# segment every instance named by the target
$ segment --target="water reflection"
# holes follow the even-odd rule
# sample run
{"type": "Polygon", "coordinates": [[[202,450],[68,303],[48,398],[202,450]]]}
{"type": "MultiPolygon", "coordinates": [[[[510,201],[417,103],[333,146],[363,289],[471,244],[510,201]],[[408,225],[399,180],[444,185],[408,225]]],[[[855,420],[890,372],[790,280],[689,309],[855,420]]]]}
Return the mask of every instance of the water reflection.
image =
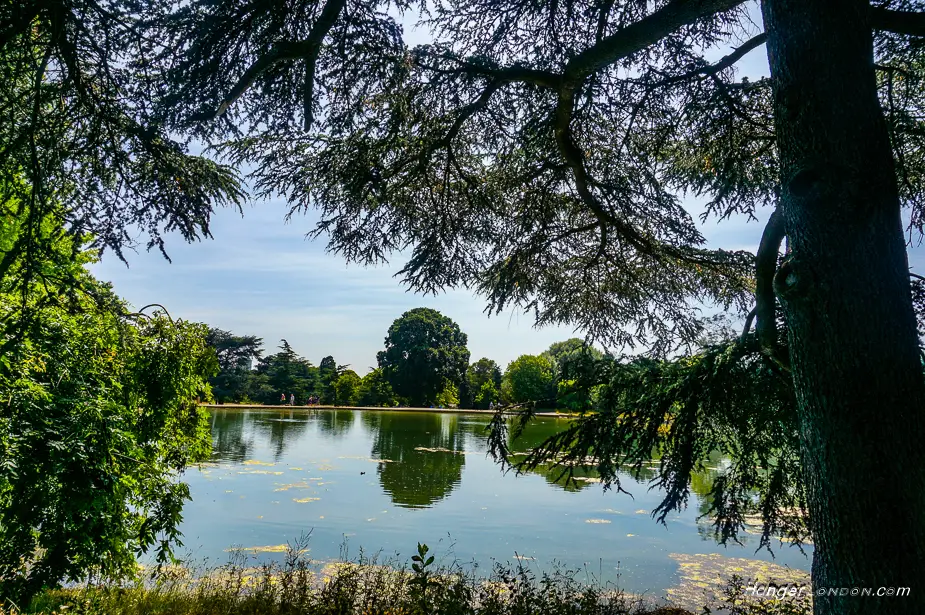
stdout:
{"type": "Polygon", "coordinates": [[[250,424],[250,413],[234,411],[230,412],[213,410],[211,420],[213,443],[212,461],[224,461],[240,462],[246,460],[254,446],[253,436],[244,434],[245,425],[250,424]]]}
{"type": "Polygon", "coordinates": [[[459,428],[459,416],[450,414],[383,412],[369,412],[362,414],[363,424],[374,434],[371,457],[384,460],[376,469],[382,487],[397,507],[418,508],[429,507],[446,497],[460,482],[465,461],[464,448],[464,433],[459,428]]]}
{"type": "Polygon", "coordinates": [[[255,428],[261,436],[268,437],[273,451],[273,461],[280,461],[287,447],[297,441],[304,434],[315,417],[299,411],[283,411],[272,417],[259,419],[255,423],[255,428]]]}
{"type": "Polygon", "coordinates": [[[316,415],[319,429],[322,433],[333,438],[339,438],[345,436],[353,426],[355,419],[355,411],[339,409],[328,411],[317,411],[316,415]]]}
{"type": "MultiPolygon", "coordinates": [[[[329,410],[258,412],[214,410],[212,414],[213,461],[241,462],[252,457],[256,438],[261,446],[270,449],[274,463],[281,459],[288,448],[305,437],[312,426],[330,443],[346,437],[360,424],[368,433],[372,442],[370,458],[383,460],[376,470],[381,487],[395,505],[407,508],[429,507],[446,498],[460,482],[465,461],[465,453],[483,455],[487,453],[486,437],[487,417],[417,412],[363,412],[348,410],[329,410]]],[[[568,426],[566,419],[531,422],[520,436],[509,443],[514,462],[522,459],[545,440],[568,426]]],[[[597,473],[590,468],[574,467],[573,476],[578,480],[566,482],[560,469],[544,463],[527,473],[542,476],[547,483],[568,492],[578,492],[597,485],[597,473]]],[[[722,463],[722,457],[717,452],[710,457],[705,470],[693,475],[692,486],[700,516],[706,514],[710,506],[709,491],[722,463]]],[[[659,458],[654,454],[652,461],[634,473],[637,481],[646,483],[655,477],[659,458]]],[[[709,522],[698,524],[705,539],[711,528],[709,522]]]]}
{"type": "MultiPolygon", "coordinates": [[[[643,468],[637,485],[628,474],[621,475],[633,497],[601,493],[600,485],[585,480],[567,486],[555,481],[559,471],[544,465],[522,479],[503,474],[500,467],[486,455],[488,416],[384,411],[297,409],[290,411],[214,409],[212,416],[215,467],[187,473],[193,500],[185,507],[183,527],[187,544],[203,545],[196,556],[222,558],[233,544],[277,547],[312,531],[312,558],[336,559],[346,537],[363,548],[402,552],[419,541],[435,545],[451,531],[455,557],[489,567],[493,558],[504,559],[523,552],[538,569],[555,560],[577,570],[591,563],[610,581],[618,574],[627,591],[656,591],[675,585],[679,565],[668,554],[696,554],[716,550],[709,532],[709,520],[696,521],[709,504],[707,495],[724,461],[717,455],[708,462],[708,470],[694,477],[689,508],[669,516],[667,528],[656,524],[648,514],[663,499],[663,492],[648,485],[660,461],[655,457],[643,468]]],[[[530,425],[522,437],[511,443],[512,451],[524,455],[569,423],[565,420],[543,419],[530,425]]],[[[766,552],[755,552],[757,538],[746,534],[742,545],[730,544],[722,552],[730,557],[772,559],[766,552]]],[[[805,555],[791,548],[776,550],[776,562],[805,570],[809,565],[805,555]]],[[[591,470],[575,469],[578,476],[595,479],[591,470]]]]}
{"type": "MultiPolygon", "coordinates": [[[[509,447],[512,454],[512,462],[516,463],[523,460],[533,449],[568,426],[568,421],[563,419],[536,421],[530,423],[519,437],[510,440],[509,447]]],[[[566,491],[573,492],[580,491],[592,485],[597,476],[594,471],[580,467],[574,467],[572,473],[578,480],[574,481],[566,481],[563,472],[563,468],[557,468],[550,464],[542,464],[528,473],[541,475],[548,483],[566,491]]]]}

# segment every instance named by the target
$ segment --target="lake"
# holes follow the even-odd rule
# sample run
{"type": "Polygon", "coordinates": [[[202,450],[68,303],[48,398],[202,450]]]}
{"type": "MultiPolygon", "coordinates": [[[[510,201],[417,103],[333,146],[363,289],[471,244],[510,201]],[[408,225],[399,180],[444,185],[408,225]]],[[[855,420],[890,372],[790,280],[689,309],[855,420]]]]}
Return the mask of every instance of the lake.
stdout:
{"type": "MultiPolygon", "coordinates": [[[[310,532],[309,553],[312,560],[337,560],[346,544],[349,554],[380,552],[409,559],[419,541],[430,545],[438,561],[474,563],[487,573],[493,561],[520,562],[539,572],[556,562],[613,582],[627,591],[660,595],[678,583],[680,564],[686,556],[717,553],[714,559],[745,558],[808,571],[812,546],[805,547],[806,554],[787,544],[775,548],[774,558],[765,549],[757,552],[758,536],[745,534],[740,545],[720,546],[713,539],[709,520],[697,520],[708,504],[695,492],[687,509],[670,516],[666,527],[655,522],[649,513],[660,502],[660,493],[627,475],[623,485],[633,496],[604,491],[592,478],[567,487],[554,482],[555,475],[548,471],[520,476],[505,472],[486,455],[487,415],[418,412],[330,410],[256,411],[215,409],[211,414],[214,450],[211,462],[184,474],[193,498],[184,509],[184,552],[192,553],[196,563],[225,564],[231,547],[247,548],[258,559],[281,560],[280,547],[310,532]]],[[[568,424],[566,419],[547,418],[537,421],[512,448],[525,451],[568,424]]],[[[696,481],[697,492],[708,489],[710,471],[696,481]]],[[[713,471],[723,463],[717,457],[713,471]]]]}

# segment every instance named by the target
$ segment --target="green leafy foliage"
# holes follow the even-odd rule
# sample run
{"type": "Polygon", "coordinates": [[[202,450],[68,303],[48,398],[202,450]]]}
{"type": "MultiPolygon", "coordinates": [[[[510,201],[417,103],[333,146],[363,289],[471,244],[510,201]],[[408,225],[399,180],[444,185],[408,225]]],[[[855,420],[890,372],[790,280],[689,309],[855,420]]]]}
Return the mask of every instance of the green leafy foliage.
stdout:
{"type": "Polygon", "coordinates": [[[0,124],[0,202],[17,201],[23,227],[0,264],[0,276],[7,276],[14,259],[20,267],[22,287],[26,287],[50,253],[39,227],[49,216],[56,215],[63,231],[84,237],[94,248],[111,249],[122,258],[125,248],[135,247],[138,234],[147,238],[147,248],[165,250],[164,233],[176,230],[187,242],[210,236],[209,221],[216,206],[239,207],[244,198],[237,175],[231,168],[190,152],[185,142],[173,139],[151,104],[162,84],[145,53],[150,40],[142,30],[144,18],[139,3],[121,0],[62,2],[25,1],[0,8],[0,104],[6,120],[0,124]]]}
{"type": "Polygon", "coordinates": [[[262,347],[262,339],[252,336],[237,336],[227,331],[215,328],[210,328],[207,343],[216,351],[220,372],[210,380],[214,397],[218,402],[237,401],[243,399],[254,392],[250,387],[254,384],[249,381],[249,377],[254,362],[259,360],[263,352],[262,347]]]}
{"type": "MultiPolygon", "coordinates": [[[[191,463],[207,458],[212,447],[206,414],[197,403],[211,394],[207,378],[219,370],[215,355],[206,342],[206,326],[170,318],[164,310],[131,314],[106,285],[94,280],[84,268],[93,254],[80,251],[79,242],[61,233],[56,218],[45,218],[37,238],[52,250],[44,259],[30,262],[14,257],[6,276],[0,279],[0,319],[16,318],[25,304],[29,317],[9,347],[0,370],[0,536],[0,597],[19,600],[44,587],[93,575],[114,580],[135,575],[135,555],[153,550],[159,563],[171,562],[173,545],[178,545],[182,506],[190,493],[178,475],[191,463]],[[18,277],[27,266],[41,271],[44,282],[24,285],[18,277]],[[58,279],[68,282],[57,286],[49,281],[58,279]]],[[[27,214],[15,219],[5,218],[0,246],[15,244],[27,214]]]]}
{"type": "MultiPolygon", "coordinates": [[[[412,558],[411,570],[404,559],[362,555],[353,560],[322,564],[298,553],[294,544],[281,562],[265,562],[255,569],[253,561],[240,557],[202,577],[171,579],[152,589],[141,586],[120,588],[95,586],[45,592],[21,613],[70,613],[84,615],[330,615],[693,615],[685,609],[668,606],[655,606],[573,570],[554,565],[551,571],[538,576],[527,566],[497,562],[487,574],[468,566],[439,564],[424,544],[412,558]],[[328,579],[323,585],[316,582],[318,576],[328,579]]],[[[744,580],[733,578],[717,605],[703,596],[701,615],[728,611],[734,615],[810,615],[812,606],[804,603],[800,609],[789,608],[789,601],[766,599],[743,600],[744,580]]],[[[18,610],[8,613],[0,608],[0,615],[19,615],[18,610]]]]}
{"type": "Polygon", "coordinates": [[[434,406],[438,408],[444,408],[457,407],[459,403],[459,389],[454,383],[447,382],[442,389],[434,399],[434,406]]]}
{"type": "Polygon", "coordinates": [[[457,324],[437,311],[429,308],[416,308],[405,313],[390,326],[385,342],[385,350],[378,352],[379,367],[397,395],[406,398],[411,405],[425,407],[434,404],[437,397],[450,384],[457,385],[462,382],[468,367],[469,353],[467,346],[467,336],[461,332],[457,324]]]}
{"type": "Polygon", "coordinates": [[[483,383],[474,398],[474,407],[478,409],[487,409],[500,402],[501,394],[499,388],[494,381],[488,381],[483,383]]]}
{"type": "Polygon", "coordinates": [[[375,368],[365,375],[361,380],[359,388],[359,405],[371,407],[390,407],[398,404],[398,400],[392,388],[381,369],[375,368]]]}
{"type": "Polygon", "coordinates": [[[362,379],[352,370],[345,370],[337,379],[334,386],[336,401],[336,405],[343,406],[354,406],[358,405],[361,393],[361,387],[362,379]]]}
{"type": "Polygon", "coordinates": [[[284,394],[287,404],[291,395],[295,395],[297,403],[304,403],[309,396],[317,392],[318,370],[306,359],[297,354],[287,341],[283,339],[280,346],[280,352],[263,358],[259,361],[254,374],[261,382],[259,390],[255,391],[255,398],[264,403],[271,404],[280,403],[280,396],[284,394]]]}
{"type": "Polygon", "coordinates": [[[548,407],[554,404],[555,396],[554,382],[555,378],[553,362],[547,356],[521,355],[510,364],[505,372],[504,377],[510,388],[510,401],[516,404],[539,404],[548,407]]]}
{"type": "Polygon", "coordinates": [[[461,406],[482,409],[488,408],[489,403],[498,401],[502,379],[502,371],[495,361],[484,357],[469,366],[465,383],[466,387],[461,393],[461,406]]]}
{"type": "Polygon", "coordinates": [[[429,568],[434,562],[434,556],[428,556],[429,548],[426,544],[417,543],[417,554],[412,557],[412,570],[414,575],[409,584],[411,588],[411,592],[412,598],[416,600],[421,611],[425,613],[430,611],[428,604],[428,589],[436,582],[431,578],[432,574],[429,568]]]}

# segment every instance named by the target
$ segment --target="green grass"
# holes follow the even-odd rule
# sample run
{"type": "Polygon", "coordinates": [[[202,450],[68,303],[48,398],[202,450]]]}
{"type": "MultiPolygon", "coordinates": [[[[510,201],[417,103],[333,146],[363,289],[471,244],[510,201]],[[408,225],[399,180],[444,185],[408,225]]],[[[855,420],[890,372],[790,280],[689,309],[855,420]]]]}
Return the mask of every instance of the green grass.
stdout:
{"type": "MultiPolygon", "coordinates": [[[[668,606],[652,606],[607,585],[579,581],[577,571],[557,571],[537,576],[523,566],[496,566],[489,576],[480,576],[457,565],[436,567],[425,546],[421,545],[410,566],[361,556],[355,561],[324,564],[307,559],[302,549],[291,548],[283,563],[248,567],[246,558],[239,555],[230,564],[198,574],[182,567],[163,571],[155,579],[132,584],[86,585],[72,588],[44,590],[23,610],[12,604],[0,605],[0,615],[43,613],[59,615],[551,615],[691,615],[688,611],[668,606]]],[[[809,615],[807,607],[769,600],[745,603],[738,599],[741,589],[732,583],[723,610],[736,615],[809,615]]],[[[702,613],[717,612],[703,608],[702,613]]]]}

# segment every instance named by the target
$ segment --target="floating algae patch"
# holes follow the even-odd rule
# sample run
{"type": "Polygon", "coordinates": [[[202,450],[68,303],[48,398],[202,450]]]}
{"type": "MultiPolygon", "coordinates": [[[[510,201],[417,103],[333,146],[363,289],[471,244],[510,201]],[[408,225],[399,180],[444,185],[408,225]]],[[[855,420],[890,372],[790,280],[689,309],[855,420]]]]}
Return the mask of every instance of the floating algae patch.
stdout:
{"type": "Polygon", "coordinates": [[[648,511],[644,509],[640,509],[635,511],[635,514],[648,514],[648,511]]]}
{"type": "Polygon", "coordinates": [[[256,554],[265,553],[287,553],[291,550],[294,552],[301,554],[307,552],[308,548],[304,548],[297,551],[287,544],[281,544],[277,545],[260,546],[250,547],[233,547],[224,550],[227,552],[247,552],[256,554]]]}
{"type": "Polygon", "coordinates": [[[290,470],[295,471],[301,471],[304,469],[301,467],[291,467],[290,470]]]}
{"type": "Polygon", "coordinates": [[[319,498],[308,497],[304,498],[293,498],[293,501],[297,503],[306,503],[318,501],[321,499],[319,498]]]}
{"type": "Polygon", "coordinates": [[[284,484],[276,483],[277,487],[273,491],[278,492],[287,491],[291,489],[306,489],[313,488],[315,485],[307,483],[306,481],[299,481],[294,483],[284,484]]]}
{"type": "Polygon", "coordinates": [[[281,471],[255,470],[250,470],[248,471],[238,471],[237,474],[249,474],[270,475],[281,475],[284,473],[281,471]]]}
{"type": "MultiPolygon", "coordinates": [[[[746,583],[806,585],[809,589],[810,576],[807,572],[768,562],[743,558],[726,557],[719,554],[685,554],[673,553],[668,556],[678,562],[680,582],[677,586],[665,590],[670,603],[697,611],[704,605],[719,605],[723,595],[723,590],[727,588],[734,575],[742,578],[746,583]]],[[[808,606],[811,597],[811,592],[808,588],[802,598],[808,606]]],[[[742,598],[749,600],[767,600],[761,597],[750,597],[743,594],[742,598]]]]}
{"type": "Polygon", "coordinates": [[[585,523],[594,524],[610,524],[612,520],[604,519],[587,519],[586,518],[585,523]]]}
{"type": "Polygon", "coordinates": [[[526,556],[517,554],[516,555],[515,553],[514,558],[521,561],[535,561],[535,557],[526,556]]]}
{"type": "Polygon", "coordinates": [[[431,452],[442,452],[456,454],[465,454],[465,452],[460,450],[454,450],[441,447],[432,448],[424,447],[415,447],[414,450],[416,451],[431,452]]]}
{"type": "Polygon", "coordinates": [[[275,463],[265,462],[257,460],[247,460],[242,463],[245,465],[249,465],[264,466],[271,467],[276,465],[275,463]]]}
{"type": "Polygon", "coordinates": [[[571,478],[573,479],[571,480],[589,483],[601,483],[602,479],[595,477],[584,477],[576,476],[571,478]]]}

